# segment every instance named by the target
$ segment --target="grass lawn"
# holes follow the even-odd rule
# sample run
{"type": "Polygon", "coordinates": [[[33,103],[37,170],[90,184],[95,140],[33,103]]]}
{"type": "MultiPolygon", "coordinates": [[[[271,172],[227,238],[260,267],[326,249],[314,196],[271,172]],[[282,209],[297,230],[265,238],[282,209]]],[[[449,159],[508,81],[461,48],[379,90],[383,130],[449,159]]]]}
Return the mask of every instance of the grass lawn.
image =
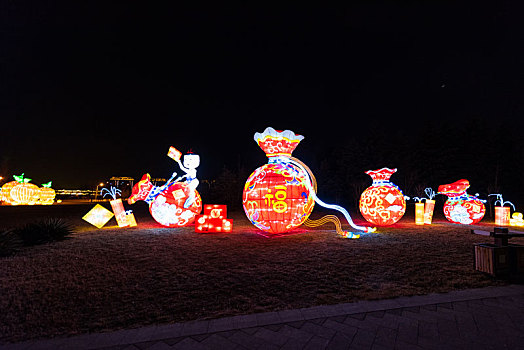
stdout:
{"type": "MultiPolygon", "coordinates": [[[[229,234],[197,234],[192,227],[174,229],[164,228],[154,222],[143,203],[137,203],[134,208],[139,227],[130,229],[119,229],[113,218],[107,227],[99,230],[80,220],[93,204],[40,207],[0,207],[0,223],[5,226],[32,220],[39,216],[66,217],[77,227],[77,233],[70,239],[61,242],[26,248],[14,256],[0,259],[0,342],[138,327],[150,324],[175,322],[371,299],[449,291],[459,289],[505,284],[473,270],[473,242],[491,242],[492,238],[469,234],[472,227],[450,224],[437,212],[435,225],[415,226],[409,214],[394,226],[382,228],[357,240],[339,238],[329,224],[318,229],[298,230],[298,234],[269,239],[259,235],[241,212],[228,214],[234,221],[234,232],[229,234]]],[[[489,231],[494,225],[486,218],[481,227],[489,231]]],[[[318,218],[323,213],[314,212],[313,218],[318,218]]],[[[513,238],[513,243],[523,243],[513,238]]]]}

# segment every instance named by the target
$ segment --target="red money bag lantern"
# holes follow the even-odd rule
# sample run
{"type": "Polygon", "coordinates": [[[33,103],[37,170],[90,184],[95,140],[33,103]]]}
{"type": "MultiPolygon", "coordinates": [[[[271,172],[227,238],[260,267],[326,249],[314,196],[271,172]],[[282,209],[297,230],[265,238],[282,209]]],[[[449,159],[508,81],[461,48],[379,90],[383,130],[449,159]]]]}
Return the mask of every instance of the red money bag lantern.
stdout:
{"type": "Polygon", "coordinates": [[[453,183],[439,186],[438,193],[448,196],[448,198],[444,205],[444,216],[451,222],[459,224],[476,224],[482,219],[485,213],[485,206],[481,200],[474,196],[467,194],[466,190],[470,187],[469,181],[464,178],[453,183]]]}
{"type": "Polygon", "coordinates": [[[366,220],[371,223],[380,226],[392,225],[402,218],[406,209],[406,203],[402,191],[394,184],[389,181],[390,176],[398,170],[396,169],[383,168],[375,171],[370,170],[365,173],[372,177],[373,181],[372,185],[365,190],[361,195],[359,205],[361,213],[366,220]]]}
{"type": "Polygon", "coordinates": [[[299,226],[309,217],[314,206],[314,198],[310,195],[309,190],[312,186],[308,176],[303,170],[290,162],[292,152],[304,137],[300,135],[295,135],[291,130],[277,131],[269,127],[262,133],[255,133],[254,139],[266,154],[269,159],[268,163],[256,169],[246,181],[243,193],[243,207],[248,218],[257,228],[270,233],[283,233],[291,230],[299,226]]]}

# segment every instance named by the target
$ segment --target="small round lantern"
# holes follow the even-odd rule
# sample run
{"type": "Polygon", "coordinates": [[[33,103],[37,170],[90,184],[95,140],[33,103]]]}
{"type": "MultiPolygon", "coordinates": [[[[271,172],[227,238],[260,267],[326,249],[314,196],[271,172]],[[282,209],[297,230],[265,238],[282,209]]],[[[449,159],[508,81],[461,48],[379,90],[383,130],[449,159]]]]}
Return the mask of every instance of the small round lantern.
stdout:
{"type": "Polygon", "coordinates": [[[291,154],[304,137],[289,130],[281,131],[268,127],[263,133],[255,133],[254,139],[268,157],[268,163],[256,169],[246,181],[243,193],[243,208],[248,218],[257,228],[270,233],[285,233],[301,225],[310,215],[315,203],[314,198],[309,192],[312,185],[307,173],[291,162],[291,154]]]}
{"type": "Polygon", "coordinates": [[[361,213],[366,220],[371,223],[378,226],[386,226],[394,224],[401,219],[405,212],[406,208],[406,204],[404,196],[402,192],[396,185],[389,181],[390,176],[398,170],[396,169],[383,168],[378,170],[370,170],[366,172],[373,180],[373,184],[363,192],[360,198],[359,206],[361,213]]]}
{"type": "Polygon", "coordinates": [[[39,201],[38,204],[47,205],[49,205],[53,204],[56,194],[55,190],[51,188],[52,181],[49,182],[45,184],[42,184],[42,187],[40,187],[39,197],[39,201]]]}
{"type": "Polygon", "coordinates": [[[474,196],[467,194],[466,190],[470,187],[469,181],[464,178],[453,183],[439,186],[438,193],[448,196],[448,198],[444,205],[444,215],[450,222],[460,224],[476,224],[482,219],[485,213],[485,206],[481,200],[474,196]]]}

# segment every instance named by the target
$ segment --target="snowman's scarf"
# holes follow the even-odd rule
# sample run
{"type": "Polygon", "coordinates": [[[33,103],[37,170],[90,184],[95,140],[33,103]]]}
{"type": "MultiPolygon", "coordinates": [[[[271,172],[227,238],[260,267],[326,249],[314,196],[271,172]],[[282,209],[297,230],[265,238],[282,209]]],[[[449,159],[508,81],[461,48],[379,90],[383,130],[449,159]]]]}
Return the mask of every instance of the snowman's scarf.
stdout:
{"type": "MultiPolygon", "coordinates": [[[[376,231],[376,228],[372,227],[359,226],[354,223],[350,215],[346,209],[340,206],[332,204],[327,204],[317,197],[316,192],[316,179],[309,168],[301,161],[294,157],[290,157],[288,162],[300,168],[303,172],[308,174],[311,181],[306,181],[309,192],[313,197],[316,203],[323,207],[336,210],[342,213],[350,225],[356,230],[362,231],[367,233],[376,231]]],[[[332,222],[335,224],[337,233],[349,238],[359,238],[361,235],[350,232],[342,231],[340,220],[335,215],[328,215],[316,220],[307,219],[304,223],[306,226],[315,227],[322,225],[328,222],[332,222]]]]}

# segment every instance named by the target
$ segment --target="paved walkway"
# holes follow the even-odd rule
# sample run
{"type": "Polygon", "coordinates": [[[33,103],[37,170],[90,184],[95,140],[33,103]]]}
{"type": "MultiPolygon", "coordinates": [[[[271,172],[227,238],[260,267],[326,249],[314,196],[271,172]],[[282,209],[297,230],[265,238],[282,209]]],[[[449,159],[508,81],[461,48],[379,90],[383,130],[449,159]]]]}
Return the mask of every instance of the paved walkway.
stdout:
{"type": "Polygon", "coordinates": [[[192,349],[352,349],[524,349],[524,285],[510,285],[502,287],[491,287],[452,292],[374,301],[367,301],[231,317],[218,319],[149,327],[105,333],[90,334],[66,338],[18,343],[0,348],[32,350],[41,349],[117,349],[135,350],[192,349]]]}

